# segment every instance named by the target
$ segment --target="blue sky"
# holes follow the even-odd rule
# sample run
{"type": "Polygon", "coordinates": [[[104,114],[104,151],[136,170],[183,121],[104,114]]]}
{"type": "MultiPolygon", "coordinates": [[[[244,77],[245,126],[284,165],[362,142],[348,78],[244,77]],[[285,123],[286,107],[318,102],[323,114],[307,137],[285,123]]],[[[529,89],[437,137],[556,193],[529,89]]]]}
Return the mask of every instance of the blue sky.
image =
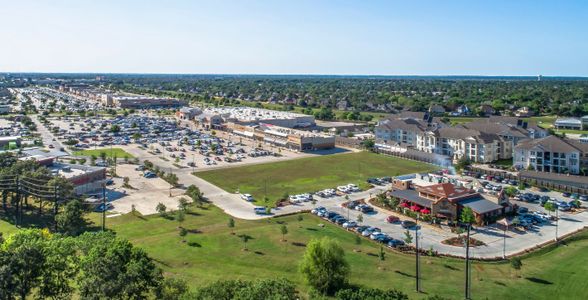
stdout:
{"type": "Polygon", "coordinates": [[[0,72],[111,72],[134,73],[242,73],[265,74],[358,74],[399,75],[537,75],[588,76],[588,1],[367,1],[276,0],[152,1],[101,0],[55,1],[0,0],[0,72]]]}

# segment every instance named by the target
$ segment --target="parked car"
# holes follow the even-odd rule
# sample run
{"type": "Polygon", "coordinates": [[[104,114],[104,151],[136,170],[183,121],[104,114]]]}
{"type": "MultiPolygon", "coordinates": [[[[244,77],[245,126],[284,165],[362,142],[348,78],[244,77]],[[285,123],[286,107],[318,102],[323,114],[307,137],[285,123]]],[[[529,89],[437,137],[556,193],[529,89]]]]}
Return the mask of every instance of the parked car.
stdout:
{"type": "Polygon", "coordinates": [[[386,219],[386,221],[389,223],[395,223],[400,222],[400,219],[398,217],[390,215],[390,217],[389,215],[386,219]]]}
{"type": "Polygon", "coordinates": [[[251,202],[255,200],[254,199],[252,195],[248,194],[241,194],[240,196],[243,200],[251,202]]]}
{"type": "Polygon", "coordinates": [[[97,212],[103,212],[109,210],[113,208],[113,205],[110,203],[103,203],[99,205],[95,208],[96,213],[97,212]]]}
{"type": "Polygon", "coordinates": [[[417,225],[415,222],[409,220],[405,220],[401,222],[401,226],[406,229],[414,227],[417,225]]]}
{"type": "Polygon", "coordinates": [[[143,177],[146,178],[154,178],[158,176],[154,173],[149,171],[149,172],[144,173],[143,177]]]}
{"type": "Polygon", "coordinates": [[[354,221],[350,221],[343,223],[342,227],[347,229],[352,228],[357,226],[357,223],[354,221]]]}
{"type": "Polygon", "coordinates": [[[394,248],[405,245],[405,242],[401,240],[396,239],[392,239],[387,242],[387,246],[390,247],[394,248]]]}

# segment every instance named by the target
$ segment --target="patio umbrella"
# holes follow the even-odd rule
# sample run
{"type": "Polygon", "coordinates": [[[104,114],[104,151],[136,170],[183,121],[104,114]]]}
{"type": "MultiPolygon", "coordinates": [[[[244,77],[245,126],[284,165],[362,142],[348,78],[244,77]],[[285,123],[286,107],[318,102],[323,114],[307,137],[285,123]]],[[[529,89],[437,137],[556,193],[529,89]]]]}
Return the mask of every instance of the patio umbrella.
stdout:
{"type": "Polygon", "coordinates": [[[406,208],[410,207],[409,206],[409,204],[407,202],[403,202],[399,205],[406,208]]]}
{"type": "Polygon", "coordinates": [[[421,210],[421,213],[425,214],[429,214],[432,212],[427,208],[425,208],[421,210]]]}
{"type": "Polygon", "coordinates": [[[420,210],[420,207],[416,205],[414,205],[410,207],[411,210],[416,212],[420,210]]]}

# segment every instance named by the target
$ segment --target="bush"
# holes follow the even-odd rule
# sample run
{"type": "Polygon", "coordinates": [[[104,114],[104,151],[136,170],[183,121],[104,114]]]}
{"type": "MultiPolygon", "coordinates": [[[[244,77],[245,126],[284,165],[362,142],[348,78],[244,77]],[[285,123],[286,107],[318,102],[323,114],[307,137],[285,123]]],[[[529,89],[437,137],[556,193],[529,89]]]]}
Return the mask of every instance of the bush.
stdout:
{"type": "Polygon", "coordinates": [[[237,280],[220,281],[199,289],[191,298],[196,299],[268,299],[291,300],[298,299],[294,284],[285,279],[268,279],[264,280],[249,281],[237,280]]]}
{"type": "Polygon", "coordinates": [[[369,288],[349,288],[340,290],[335,294],[335,298],[341,300],[407,300],[408,296],[400,291],[394,290],[384,290],[369,288]]]}

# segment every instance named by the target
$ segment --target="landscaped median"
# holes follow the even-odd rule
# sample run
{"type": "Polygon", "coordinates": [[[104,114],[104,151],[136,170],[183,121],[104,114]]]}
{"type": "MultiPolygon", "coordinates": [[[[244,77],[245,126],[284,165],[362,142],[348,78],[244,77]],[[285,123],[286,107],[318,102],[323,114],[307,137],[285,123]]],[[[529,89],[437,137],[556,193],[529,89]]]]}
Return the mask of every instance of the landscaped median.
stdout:
{"type": "Polygon", "coordinates": [[[122,158],[135,158],[131,154],[127,152],[120,148],[106,148],[87,150],[78,150],[73,152],[74,155],[79,156],[85,156],[89,157],[94,156],[98,158],[99,158],[103,155],[108,158],[115,158],[113,157],[122,158]]]}

